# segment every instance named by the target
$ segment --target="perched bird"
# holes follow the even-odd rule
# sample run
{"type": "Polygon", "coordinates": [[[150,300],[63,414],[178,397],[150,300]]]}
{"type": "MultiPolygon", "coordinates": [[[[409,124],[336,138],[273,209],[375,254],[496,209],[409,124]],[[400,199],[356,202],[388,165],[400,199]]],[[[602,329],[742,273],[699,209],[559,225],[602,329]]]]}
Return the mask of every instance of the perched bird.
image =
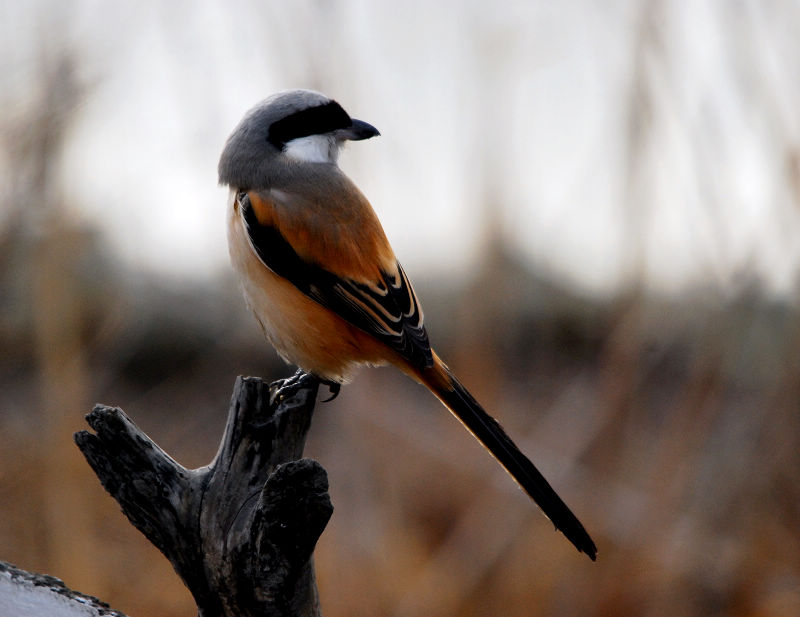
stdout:
{"type": "Polygon", "coordinates": [[[379,135],[376,127],[350,117],[336,101],[310,90],[292,90],[273,95],[246,113],[225,144],[218,166],[219,182],[231,188],[227,237],[232,263],[241,280],[246,300],[271,344],[284,359],[330,386],[333,397],[359,366],[391,364],[428,388],[465,426],[499,462],[575,546],[594,560],[597,550],[589,534],[532,463],[466,389],[430,346],[419,301],[398,261],[369,202],[337,165],[339,150],[346,141],[364,140],[379,135]]]}

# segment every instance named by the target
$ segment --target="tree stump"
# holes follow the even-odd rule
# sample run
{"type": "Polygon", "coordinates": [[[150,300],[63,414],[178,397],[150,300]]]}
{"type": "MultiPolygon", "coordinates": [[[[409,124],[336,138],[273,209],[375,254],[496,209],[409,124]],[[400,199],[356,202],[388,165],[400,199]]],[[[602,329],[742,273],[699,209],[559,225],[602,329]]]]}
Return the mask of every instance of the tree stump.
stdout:
{"type": "Polygon", "coordinates": [[[319,616],[320,611],[312,558],[314,548],[332,513],[326,472],[316,461],[301,458],[320,383],[315,378],[303,375],[269,385],[258,378],[236,378],[226,427],[217,455],[208,466],[192,470],[184,468],[161,449],[118,408],[97,405],[86,418],[94,432],[76,432],[75,441],[107,491],[117,500],[128,519],[167,557],[193,595],[201,617],[319,616]]]}

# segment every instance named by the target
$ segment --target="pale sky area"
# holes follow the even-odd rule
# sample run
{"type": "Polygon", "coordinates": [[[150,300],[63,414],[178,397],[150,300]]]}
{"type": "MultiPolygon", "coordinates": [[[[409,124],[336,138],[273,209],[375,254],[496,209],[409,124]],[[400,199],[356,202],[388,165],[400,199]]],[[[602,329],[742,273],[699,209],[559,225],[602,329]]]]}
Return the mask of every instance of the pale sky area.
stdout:
{"type": "Polygon", "coordinates": [[[58,167],[73,214],[100,227],[125,263],[176,278],[204,279],[228,268],[225,229],[226,191],[216,185],[216,164],[225,138],[247,109],[276,90],[299,87],[318,89],[338,100],[351,115],[378,126],[382,137],[350,146],[339,162],[372,202],[401,261],[413,278],[466,272],[478,262],[483,231],[494,218],[505,242],[525,258],[589,292],[611,294],[632,277],[641,277],[649,288],[670,293],[706,286],[729,291],[745,276],[756,276],[771,293],[796,295],[800,262],[800,122],[800,2],[571,1],[493,2],[266,2],[254,0],[178,2],[0,1],[0,101],[7,124],[36,96],[35,79],[42,53],[74,45],[79,76],[88,84],[58,167]]]}

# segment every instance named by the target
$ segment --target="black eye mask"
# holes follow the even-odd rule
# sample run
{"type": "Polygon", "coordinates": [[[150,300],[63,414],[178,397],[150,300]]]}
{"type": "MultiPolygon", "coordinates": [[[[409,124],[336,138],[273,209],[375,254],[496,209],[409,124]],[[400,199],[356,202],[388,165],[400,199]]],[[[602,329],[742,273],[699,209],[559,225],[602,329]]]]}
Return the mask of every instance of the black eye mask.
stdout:
{"type": "Polygon", "coordinates": [[[299,111],[270,124],[267,140],[278,149],[283,149],[286,143],[295,139],[315,135],[328,133],[336,130],[351,127],[353,123],[352,119],[336,101],[330,101],[324,104],[299,111]]]}

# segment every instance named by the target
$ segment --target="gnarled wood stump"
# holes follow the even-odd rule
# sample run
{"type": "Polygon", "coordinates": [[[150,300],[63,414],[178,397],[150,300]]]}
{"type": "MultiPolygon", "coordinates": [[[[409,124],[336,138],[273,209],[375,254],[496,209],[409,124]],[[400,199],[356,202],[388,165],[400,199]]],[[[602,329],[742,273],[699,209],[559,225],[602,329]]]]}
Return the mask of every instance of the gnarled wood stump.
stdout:
{"type": "Polygon", "coordinates": [[[202,617],[320,616],[312,558],[313,550],[332,513],[325,470],[315,461],[301,458],[320,383],[307,375],[269,385],[257,378],[238,378],[234,388],[226,429],[216,456],[208,466],[193,470],[186,469],[164,452],[118,408],[99,405],[86,417],[94,432],[77,432],[74,439],[107,491],[118,501],[125,515],[169,560],[192,593],[202,617]]]}

